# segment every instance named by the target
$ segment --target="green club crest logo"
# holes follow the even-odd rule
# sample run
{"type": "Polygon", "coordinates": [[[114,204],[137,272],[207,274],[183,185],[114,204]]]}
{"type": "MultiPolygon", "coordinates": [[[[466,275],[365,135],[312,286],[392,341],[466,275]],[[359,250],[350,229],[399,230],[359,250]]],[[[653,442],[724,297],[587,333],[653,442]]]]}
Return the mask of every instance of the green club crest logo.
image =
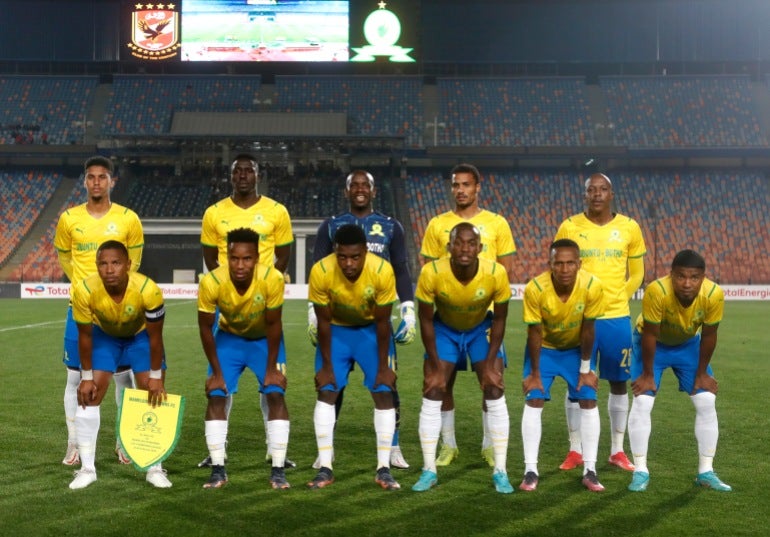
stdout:
{"type": "Polygon", "coordinates": [[[416,62],[409,54],[414,49],[401,47],[396,44],[401,34],[401,24],[397,15],[386,8],[386,1],[380,1],[377,9],[371,12],[364,21],[363,30],[364,36],[369,45],[351,49],[357,54],[349,61],[356,62],[373,62],[376,56],[389,56],[389,62],[416,62]]]}

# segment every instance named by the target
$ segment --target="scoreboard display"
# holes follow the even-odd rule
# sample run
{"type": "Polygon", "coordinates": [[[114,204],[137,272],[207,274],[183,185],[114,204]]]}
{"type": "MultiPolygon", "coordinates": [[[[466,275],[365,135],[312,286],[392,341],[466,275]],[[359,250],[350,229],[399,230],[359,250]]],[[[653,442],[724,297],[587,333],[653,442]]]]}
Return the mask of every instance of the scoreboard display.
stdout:
{"type": "Polygon", "coordinates": [[[123,51],[124,59],[152,62],[163,61],[198,62],[378,62],[409,63],[417,61],[417,2],[409,0],[179,0],[168,2],[131,2],[127,7],[125,28],[128,38],[123,51]]]}

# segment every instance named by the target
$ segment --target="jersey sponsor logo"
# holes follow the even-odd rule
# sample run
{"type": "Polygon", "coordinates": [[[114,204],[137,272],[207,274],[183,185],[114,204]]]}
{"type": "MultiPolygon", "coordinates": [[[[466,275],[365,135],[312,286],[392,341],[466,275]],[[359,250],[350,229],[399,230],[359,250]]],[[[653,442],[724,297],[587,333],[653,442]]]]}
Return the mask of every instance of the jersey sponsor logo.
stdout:
{"type": "Polygon", "coordinates": [[[368,251],[378,254],[383,254],[381,253],[385,252],[386,245],[382,243],[371,242],[367,242],[367,247],[368,251]]]}
{"type": "Polygon", "coordinates": [[[89,242],[87,243],[76,243],[74,249],[79,252],[87,252],[96,251],[98,248],[98,244],[93,242],[89,242]]]}

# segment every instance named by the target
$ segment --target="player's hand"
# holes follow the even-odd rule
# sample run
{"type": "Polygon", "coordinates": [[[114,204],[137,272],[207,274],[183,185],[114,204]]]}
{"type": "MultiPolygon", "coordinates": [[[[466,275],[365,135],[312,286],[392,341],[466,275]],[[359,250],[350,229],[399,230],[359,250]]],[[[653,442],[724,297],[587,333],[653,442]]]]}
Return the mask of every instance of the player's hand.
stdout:
{"type": "Polygon", "coordinates": [[[696,375],[693,386],[693,390],[690,395],[694,395],[700,390],[705,390],[712,393],[716,396],[718,389],[718,384],[715,378],[707,373],[696,375]]]}
{"type": "Polygon", "coordinates": [[[287,379],[285,375],[277,368],[271,369],[269,367],[265,374],[264,381],[264,386],[277,386],[286,391],[287,385],[287,379]]]}
{"type": "Polygon", "coordinates": [[[416,333],[416,327],[415,329],[416,320],[413,301],[406,301],[401,304],[400,309],[401,321],[394,336],[394,339],[397,344],[404,345],[410,344],[414,340],[416,333]]]}
{"type": "Polygon", "coordinates": [[[334,390],[337,390],[336,379],[333,371],[331,367],[322,366],[318,371],[315,376],[315,382],[316,390],[320,391],[324,386],[331,385],[334,390]]]}
{"type": "Polygon", "coordinates": [[[315,312],[314,306],[311,302],[308,305],[308,319],[307,334],[310,341],[313,346],[316,347],[318,343],[318,337],[317,318],[315,312]]]}
{"type": "Polygon", "coordinates": [[[656,388],[653,374],[648,374],[642,373],[631,385],[634,396],[638,396],[646,394],[647,392],[651,392],[656,393],[656,388]]]}
{"type": "Polygon", "coordinates": [[[541,377],[539,373],[528,375],[522,382],[522,387],[524,395],[528,395],[531,391],[538,390],[544,393],[544,390],[541,377]]]}
{"type": "Polygon", "coordinates": [[[86,408],[90,403],[96,399],[98,390],[94,381],[90,380],[81,380],[79,384],[77,394],[78,400],[78,404],[84,408],[86,408]]]}
{"type": "Polygon", "coordinates": [[[594,371],[590,371],[587,373],[581,373],[580,372],[577,387],[578,392],[582,387],[586,386],[596,390],[598,389],[598,377],[594,371]]]}
{"type": "Polygon", "coordinates": [[[157,407],[163,402],[167,400],[167,394],[165,390],[163,379],[149,379],[147,384],[148,396],[148,403],[153,407],[157,407]]]}
{"type": "Polygon", "coordinates": [[[377,373],[373,387],[375,389],[382,385],[386,386],[392,390],[395,390],[396,376],[395,372],[388,367],[382,369],[377,373]]]}
{"type": "Polygon", "coordinates": [[[433,361],[429,359],[425,359],[423,369],[424,378],[423,385],[423,394],[434,393],[445,393],[447,388],[447,381],[446,377],[439,366],[433,363],[433,361]]]}
{"type": "Polygon", "coordinates": [[[474,367],[481,368],[480,373],[480,387],[482,391],[486,391],[489,388],[497,388],[504,391],[504,381],[502,372],[496,365],[497,358],[495,361],[484,360],[476,363],[474,367]]]}
{"type": "Polygon", "coordinates": [[[224,378],[220,375],[215,375],[213,374],[207,378],[205,384],[205,392],[208,397],[211,392],[218,389],[223,391],[227,396],[228,392],[224,378]]]}

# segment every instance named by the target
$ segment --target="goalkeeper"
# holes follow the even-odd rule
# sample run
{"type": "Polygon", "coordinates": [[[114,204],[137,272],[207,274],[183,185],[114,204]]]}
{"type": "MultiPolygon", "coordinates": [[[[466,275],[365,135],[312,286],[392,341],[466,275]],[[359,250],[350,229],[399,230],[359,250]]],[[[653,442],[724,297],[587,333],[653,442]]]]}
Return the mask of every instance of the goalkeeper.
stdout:
{"type": "MultiPolygon", "coordinates": [[[[402,345],[411,343],[415,336],[414,291],[407,260],[407,252],[402,224],[394,218],[373,210],[373,201],[376,195],[375,181],[371,174],[362,170],[354,170],[346,178],[344,194],[349,203],[349,211],[327,218],[319,227],[316,237],[313,255],[314,263],[333,252],[333,236],[342,225],[351,224],[360,226],[365,231],[369,251],[389,261],[394,269],[397,293],[400,301],[400,313],[401,319],[394,335],[395,342],[402,345]]],[[[401,451],[399,444],[400,402],[397,390],[393,390],[396,413],[396,426],[391,453],[391,467],[404,469],[409,467],[401,451]]],[[[317,342],[317,321],[313,305],[309,303],[308,316],[308,334],[314,346],[317,342]]],[[[343,388],[336,401],[336,416],[339,417],[344,392],[343,388]]],[[[318,458],[312,466],[319,469],[318,458]]],[[[397,361],[393,366],[397,370],[397,361]]]]}

